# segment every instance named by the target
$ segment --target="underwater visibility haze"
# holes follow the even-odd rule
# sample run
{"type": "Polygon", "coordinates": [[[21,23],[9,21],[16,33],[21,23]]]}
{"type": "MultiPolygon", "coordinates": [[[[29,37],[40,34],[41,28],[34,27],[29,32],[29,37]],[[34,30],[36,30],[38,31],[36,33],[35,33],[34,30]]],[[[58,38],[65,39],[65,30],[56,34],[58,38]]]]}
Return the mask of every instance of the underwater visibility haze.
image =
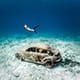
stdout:
{"type": "Polygon", "coordinates": [[[37,0],[12,0],[14,1],[6,0],[0,0],[0,80],[79,80],[80,78],[80,4],[79,6],[80,2],[79,0],[37,0]],[[39,43],[41,42],[46,43],[51,45],[51,46],[55,47],[60,50],[61,55],[63,59],[62,63],[57,66],[50,69],[45,67],[45,66],[35,64],[26,62],[22,62],[18,60],[15,56],[15,54],[19,49],[21,47],[26,45],[30,45],[32,43],[39,43]],[[32,29],[35,25],[40,25],[37,29],[37,33],[33,32],[29,32],[23,28],[25,24],[29,25],[32,29]]]}

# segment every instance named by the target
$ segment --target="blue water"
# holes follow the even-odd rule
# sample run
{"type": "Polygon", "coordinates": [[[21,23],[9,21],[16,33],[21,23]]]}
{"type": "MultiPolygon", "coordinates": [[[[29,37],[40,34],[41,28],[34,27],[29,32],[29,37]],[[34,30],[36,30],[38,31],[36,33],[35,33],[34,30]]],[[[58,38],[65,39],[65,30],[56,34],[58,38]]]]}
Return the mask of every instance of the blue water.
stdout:
{"type": "Polygon", "coordinates": [[[60,34],[73,35],[73,36],[80,35],[80,21],[79,23],[80,19],[80,4],[79,6],[80,1],[76,0],[63,0],[65,1],[56,0],[58,1],[54,0],[38,0],[38,1],[36,0],[32,1],[34,0],[29,0],[25,1],[27,0],[20,1],[16,0],[12,1],[8,0],[9,1],[0,0],[0,33],[1,35],[5,34],[9,35],[8,34],[14,33],[12,34],[17,33],[15,34],[21,33],[25,33],[27,32],[23,29],[23,25],[26,24],[27,24],[31,27],[32,27],[37,24],[40,24],[39,31],[39,33],[42,33],[47,32],[47,34],[52,33],[50,34],[56,33],[60,34]]]}
{"type": "Polygon", "coordinates": [[[3,0],[0,0],[0,80],[54,80],[79,80],[80,78],[80,4],[79,6],[80,1],[76,0],[63,0],[65,1],[57,0],[16,0],[12,1],[8,0],[7,1],[3,0]],[[37,65],[32,63],[22,62],[16,59],[15,54],[22,46],[29,45],[32,43],[36,43],[37,42],[43,42],[49,44],[53,47],[53,46],[59,49],[63,59],[63,63],[56,67],[51,69],[49,69],[41,65],[37,65]],[[37,28],[37,33],[32,33],[27,31],[23,28],[24,24],[28,24],[32,29],[33,27],[33,26],[38,24],[40,25],[38,29],[37,28]]]}

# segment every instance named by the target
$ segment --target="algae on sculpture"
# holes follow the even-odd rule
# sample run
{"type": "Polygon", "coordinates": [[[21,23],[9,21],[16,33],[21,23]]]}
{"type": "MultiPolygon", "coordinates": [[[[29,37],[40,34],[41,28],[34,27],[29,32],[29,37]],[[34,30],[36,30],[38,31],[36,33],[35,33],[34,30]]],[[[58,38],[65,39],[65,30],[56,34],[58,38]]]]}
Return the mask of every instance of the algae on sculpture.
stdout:
{"type": "Polygon", "coordinates": [[[16,54],[16,56],[17,58],[22,60],[23,61],[27,61],[36,63],[46,65],[47,67],[51,67],[58,63],[62,60],[62,58],[58,49],[54,48],[53,48],[47,44],[43,43],[37,43],[27,46],[24,47],[19,50],[16,54]]]}

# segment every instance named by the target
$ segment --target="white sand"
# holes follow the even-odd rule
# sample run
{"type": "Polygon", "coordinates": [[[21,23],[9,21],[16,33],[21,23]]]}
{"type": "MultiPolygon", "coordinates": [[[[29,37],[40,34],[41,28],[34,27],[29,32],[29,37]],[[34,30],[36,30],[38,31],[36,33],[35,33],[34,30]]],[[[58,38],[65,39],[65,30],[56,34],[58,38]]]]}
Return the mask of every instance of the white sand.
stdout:
{"type": "Polygon", "coordinates": [[[80,42],[78,41],[64,41],[59,39],[51,38],[44,38],[40,37],[42,38],[27,38],[18,40],[15,38],[16,39],[10,38],[6,39],[4,38],[5,40],[0,43],[0,80],[80,80],[80,64],[77,63],[78,62],[80,63],[80,42]],[[57,47],[60,51],[64,61],[66,58],[71,60],[74,62],[69,62],[67,65],[66,61],[64,66],[64,63],[62,67],[62,65],[57,65],[59,66],[54,67],[51,69],[47,68],[44,66],[31,63],[26,62],[22,62],[19,60],[15,58],[15,54],[18,50],[19,48],[23,46],[28,45],[31,43],[32,43],[36,42],[34,43],[39,42],[44,42],[51,45],[52,46],[57,47]]]}

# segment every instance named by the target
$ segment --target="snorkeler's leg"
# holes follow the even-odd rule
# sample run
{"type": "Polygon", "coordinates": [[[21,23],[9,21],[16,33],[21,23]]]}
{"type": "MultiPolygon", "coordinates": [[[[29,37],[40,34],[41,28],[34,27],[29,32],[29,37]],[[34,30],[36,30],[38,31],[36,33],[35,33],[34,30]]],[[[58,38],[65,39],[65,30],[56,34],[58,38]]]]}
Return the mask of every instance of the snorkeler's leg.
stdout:
{"type": "Polygon", "coordinates": [[[36,29],[34,32],[37,33],[36,29]]]}
{"type": "Polygon", "coordinates": [[[33,27],[34,30],[41,25],[37,25],[33,27]]]}

